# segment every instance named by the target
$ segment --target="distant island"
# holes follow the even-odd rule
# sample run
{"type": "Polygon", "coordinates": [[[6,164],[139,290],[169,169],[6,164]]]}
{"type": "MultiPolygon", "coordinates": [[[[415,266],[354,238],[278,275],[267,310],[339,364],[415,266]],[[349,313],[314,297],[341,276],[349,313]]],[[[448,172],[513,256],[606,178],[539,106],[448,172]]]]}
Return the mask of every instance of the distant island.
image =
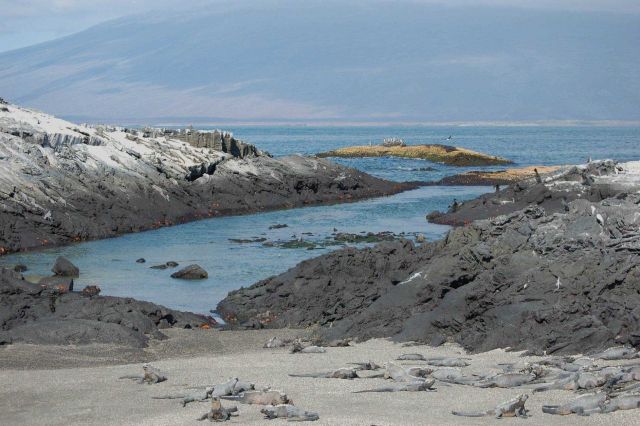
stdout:
{"type": "Polygon", "coordinates": [[[382,157],[387,156],[409,158],[423,159],[455,166],[478,166],[501,165],[514,163],[512,161],[504,158],[490,155],[463,148],[438,144],[425,144],[423,145],[403,145],[387,146],[383,145],[365,146],[358,146],[348,147],[317,154],[318,157],[340,157],[349,158],[372,157],[382,157]]]}

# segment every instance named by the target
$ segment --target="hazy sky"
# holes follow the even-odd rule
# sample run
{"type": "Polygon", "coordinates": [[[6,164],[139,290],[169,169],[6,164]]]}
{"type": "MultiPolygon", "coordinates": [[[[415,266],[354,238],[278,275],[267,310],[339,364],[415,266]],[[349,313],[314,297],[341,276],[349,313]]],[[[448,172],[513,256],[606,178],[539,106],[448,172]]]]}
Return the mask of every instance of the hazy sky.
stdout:
{"type": "MultiPolygon", "coordinates": [[[[0,0],[0,52],[19,48],[61,37],[80,31],[103,21],[127,15],[157,10],[163,11],[172,10],[181,11],[194,10],[204,5],[215,4],[217,0],[43,0],[0,0]]],[[[447,5],[452,7],[477,5],[496,6],[506,6],[577,11],[604,11],[626,13],[640,13],[640,0],[407,0],[409,1],[447,5]]],[[[260,4],[260,0],[251,0],[244,2],[260,4]]]]}

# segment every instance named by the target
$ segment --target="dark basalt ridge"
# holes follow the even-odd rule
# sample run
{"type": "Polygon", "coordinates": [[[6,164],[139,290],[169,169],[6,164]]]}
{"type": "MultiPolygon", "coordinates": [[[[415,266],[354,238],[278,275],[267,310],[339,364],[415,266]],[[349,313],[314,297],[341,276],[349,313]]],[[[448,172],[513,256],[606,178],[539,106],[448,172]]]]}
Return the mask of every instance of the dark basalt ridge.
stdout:
{"type": "MultiPolygon", "coordinates": [[[[327,339],[389,337],[402,341],[455,341],[472,352],[508,347],[542,353],[578,353],[618,344],[640,345],[640,199],[637,176],[626,183],[618,175],[616,164],[605,162],[569,170],[543,183],[524,183],[519,193],[548,193],[540,185],[549,187],[551,192],[572,187],[574,196],[561,203],[558,198],[521,198],[524,207],[490,219],[479,220],[451,230],[443,240],[416,246],[407,241],[385,242],[374,247],[360,250],[349,248],[303,262],[283,274],[230,293],[218,306],[218,312],[232,324],[251,327],[320,326],[320,335],[327,339]],[[597,198],[593,187],[601,188],[597,198]],[[588,178],[584,183],[575,175],[588,178]]],[[[483,198],[504,197],[503,192],[483,198]]]]}

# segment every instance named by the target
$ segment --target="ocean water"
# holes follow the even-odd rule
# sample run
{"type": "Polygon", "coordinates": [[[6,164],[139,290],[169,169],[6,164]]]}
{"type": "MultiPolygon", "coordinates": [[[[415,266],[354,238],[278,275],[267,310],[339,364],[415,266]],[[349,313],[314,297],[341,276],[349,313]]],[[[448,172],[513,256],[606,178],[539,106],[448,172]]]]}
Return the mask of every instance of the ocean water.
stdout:
{"type": "MultiPolygon", "coordinates": [[[[0,265],[12,265],[19,262],[30,266],[28,274],[48,275],[57,255],[65,255],[81,269],[81,276],[75,281],[78,287],[94,284],[102,288],[103,294],[132,297],[162,304],[173,308],[207,313],[230,291],[282,272],[303,260],[334,250],[339,246],[313,250],[266,247],[259,243],[238,244],[228,239],[266,238],[271,241],[301,238],[312,241],[322,241],[334,231],[355,233],[389,231],[408,234],[409,238],[419,233],[431,240],[441,238],[449,227],[427,223],[424,216],[434,209],[445,210],[453,199],[464,200],[493,189],[485,187],[446,187],[430,186],[387,197],[346,204],[319,206],[241,216],[208,219],[197,222],[109,239],[1,257],[0,265]],[[171,269],[155,270],[148,267],[171,260],[184,265],[197,262],[209,272],[209,278],[201,281],[186,281],[170,279],[171,269]],[[273,224],[288,224],[286,228],[269,230],[273,224]],[[143,265],[135,262],[141,256],[148,260],[143,265]]],[[[589,158],[611,158],[622,161],[640,160],[640,128],[624,127],[450,127],[274,127],[231,127],[237,138],[253,143],[276,156],[292,154],[311,154],[344,146],[376,144],[386,137],[403,137],[408,144],[443,143],[464,147],[512,159],[516,166],[583,163],[589,158]]],[[[466,170],[420,160],[385,158],[367,159],[334,159],[339,163],[354,167],[380,177],[397,181],[434,180],[466,170]]]]}

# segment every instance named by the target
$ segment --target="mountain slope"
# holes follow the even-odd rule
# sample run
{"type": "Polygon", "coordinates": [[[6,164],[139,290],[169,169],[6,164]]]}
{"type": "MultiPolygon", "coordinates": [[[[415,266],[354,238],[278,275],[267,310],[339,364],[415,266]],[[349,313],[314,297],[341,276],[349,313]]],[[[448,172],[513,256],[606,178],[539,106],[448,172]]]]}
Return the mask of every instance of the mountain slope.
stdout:
{"type": "Polygon", "coordinates": [[[282,119],[297,120],[431,120],[640,119],[640,56],[636,46],[640,44],[640,15],[517,9],[504,7],[449,7],[412,1],[388,2],[383,1],[309,2],[270,1],[218,2],[212,7],[178,15],[162,13],[113,20],[66,38],[0,55],[0,94],[11,101],[44,109],[63,116],[103,120],[153,121],[256,120],[282,119]]]}

